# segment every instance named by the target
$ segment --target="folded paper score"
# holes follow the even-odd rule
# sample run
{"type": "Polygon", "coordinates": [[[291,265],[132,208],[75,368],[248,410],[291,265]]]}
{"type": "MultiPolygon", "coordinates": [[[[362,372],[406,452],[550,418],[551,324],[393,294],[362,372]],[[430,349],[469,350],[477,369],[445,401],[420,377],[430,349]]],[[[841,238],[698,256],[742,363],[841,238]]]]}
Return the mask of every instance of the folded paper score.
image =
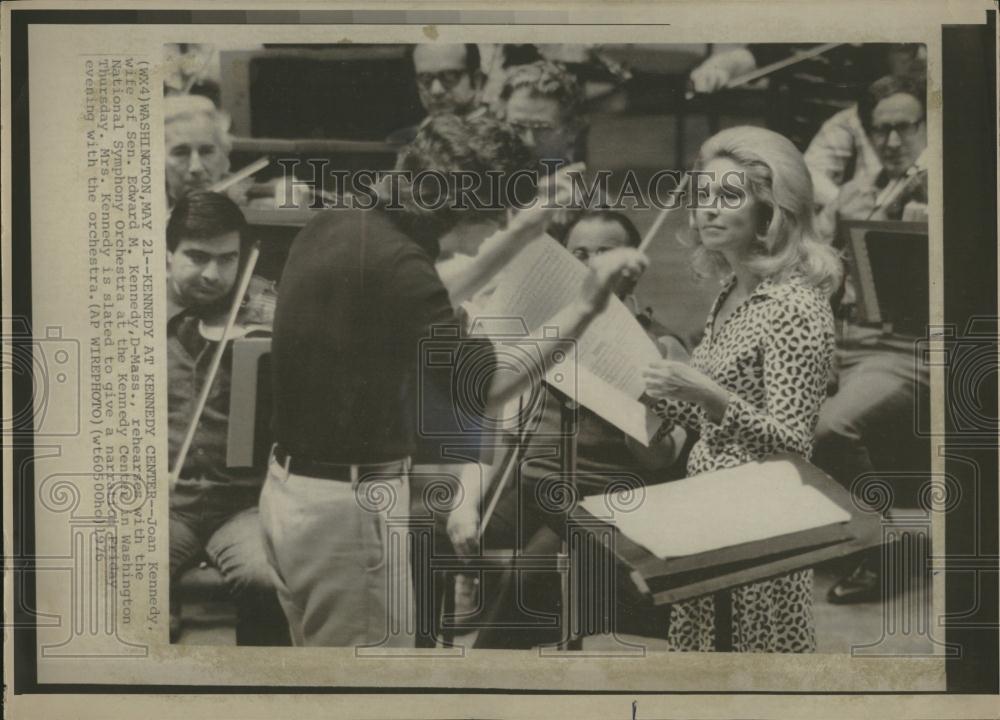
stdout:
{"type": "MultiPolygon", "coordinates": [[[[576,372],[568,373],[553,369],[546,377],[546,381],[646,446],[660,423],[639,400],[645,388],[641,372],[650,362],[661,359],[658,349],[626,306],[616,297],[611,297],[607,307],[577,340],[575,353],[568,358],[576,372]]],[[[534,337],[543,338],[554,317],[577,297],[588,272],[587,268],[555,240],[546,236],[531,243],[507,266],[489,300],[469,313],[476,331],[499,338],[510,333],[511,319],[516,319],[534,337]]]]}

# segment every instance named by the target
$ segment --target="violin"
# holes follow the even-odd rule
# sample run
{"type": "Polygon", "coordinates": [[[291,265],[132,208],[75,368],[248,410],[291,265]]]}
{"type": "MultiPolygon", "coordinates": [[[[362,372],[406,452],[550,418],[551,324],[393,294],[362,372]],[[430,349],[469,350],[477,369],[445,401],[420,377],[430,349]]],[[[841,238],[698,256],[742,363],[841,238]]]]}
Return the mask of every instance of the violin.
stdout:
{"type": "MultiPolygon", "coordinates": [[[[227,336],[227,340],[271,334],[277,298],[276,282],[254,274],[250,279],[248,287],[241,300],[233,326],[227,336]]],[[[224,308],[214,316],[202,319],[199,324],[199,332],[204,339],[215,342],[221,341],[230,308],[224,308]]]]}
{"type": "Polygon", "coordinates": [[[867,219],[901,219],[905,206],[914,201],[927,203],[927,193],[928,171],[918,159],[895,183],[890,183],[876,199],[875,206],[867,219]]]}
{"type": "MultiPolygon", "coordinates": [[[[251,309],[244,317],[268,320],[267,327],[273,322],[273,302],[261,301],[265,293],[257,293],[258,301],[250,303],[254,296],[249,293],[254,277],[253,273],[260,255],[260,247],[256,243],[251,249],[245,266],[241,274],[230,306],[221,317],[222,322],[217,335],[218,344],[214,352],[190,422],[186,434],[169,473],[171,486],[173,487],[192,444],[195,432],[219,368],[227,341],[235,336],[236,328],[249,329],[250,323],[237,327],[237,320],[244,305],[251,309]],[[271,309],[269,315],[267,309],[269,305],[271,309]]],[[[207,333],[216,334],[207,328],[215,327],[211,323],[201,322],[199,329],[204,337],[211,339],[207,333]]]]}

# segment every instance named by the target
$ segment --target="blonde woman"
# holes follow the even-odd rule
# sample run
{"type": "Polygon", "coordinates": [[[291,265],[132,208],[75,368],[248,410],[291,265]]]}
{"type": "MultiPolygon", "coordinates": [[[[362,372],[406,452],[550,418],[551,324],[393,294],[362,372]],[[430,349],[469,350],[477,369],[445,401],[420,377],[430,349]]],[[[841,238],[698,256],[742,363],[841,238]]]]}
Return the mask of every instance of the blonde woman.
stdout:
{"type": "MultiPolygon", "coordinates": [[[[775,132],[755,127],[735,127],[714,135],[702,146],[697,168],[707,174],[695,184],[703,191],[691,213],[687,244],[693,247],[693,263],[700,274],[724,280],[708,317],[703,340],[686,363],[668,359],[650,364],[644,376],[654,410],[669,424],[681,424],[701,435],[689,454],[689,476],[751,462],[782,451],[808,458],[834,352],[834,326],[829,297],[839,283],[843,266],[833,250],[813,237],[813,187],[801,154],[790,141],[775,132]]],[[[815,632],[812,613],[813,572],[809,569],[732,590],[732,649],[739,651],[814,652],[815,632]]],[[[716,648],[714,598],[710,595],[671,607],[668,635],[672,649],[706,651],[716,648]]]]}

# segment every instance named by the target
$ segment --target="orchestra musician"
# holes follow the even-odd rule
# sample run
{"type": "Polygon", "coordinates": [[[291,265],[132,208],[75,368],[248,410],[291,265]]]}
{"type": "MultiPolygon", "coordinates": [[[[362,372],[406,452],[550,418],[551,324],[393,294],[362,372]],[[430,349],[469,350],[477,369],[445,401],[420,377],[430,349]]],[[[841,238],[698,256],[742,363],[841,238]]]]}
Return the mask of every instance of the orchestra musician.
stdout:
{"type": "Polygon", "coordinates": [[[781,68],[782,61],[817,47],[805,44],[775,44],[721,45],[690,73],[691,85],[696,93],[714,93],[754,71],[777,68],[767,75],[769,118],[768,126],[788,136],[803,152],[812,177],[816,204],[822,208],[835,198],[839,186],[856,174],[878,169],[878,161],[860,123],[855,103],[857,96],[872,82],[885,74],[904,75],[918,71],[924,62],[921,45],[875,43],[839,45],[817,55],[781,68]]]}
{"type": "MultiPolygon", "coordinates": [[[[929,458],[924,448],[901,452],[893,451],[896,447],[912,448],[915,410],[920,396],[929,402],[929,369],[924,361],[914,355],[914,338],[852,320],[854,287],[848,282],[841,305],[845,319],[837,349],[837,391],[824,405],[817,429],[815,463],[847,487],[857,478],[879,469],[929,471],[929,458]]],[[[881,170],[860,176],[845,185],[835,201],[820,215],[820,226],[831,243],[840,220],[926,220],[927,172],[924,162],[927,146],[925,111],[926,85],[921,77],[886,76],[871,84],[859,103],[859,113],[871,143],[878,153],[881,170]]],[[[879,548],[864,554],[857,567],[833,586],[827,596],[833,604],[877,600],[882,592],[879,548]]]]}
{"type": "MultiPolygon", "coordinates": [[[[295,203],[303,207],[309,206],[314,200],[313,192],[302,190],[303,183],[294,183],[294,177],[284,178],[279,177],[256,185],[252,177],[255,167],[245,168],[230,174],[230,154],[233,144],[229,115],[204,95],[180,95],[164,96],[165,174],[168,207],[173,207],[183,195],[194,190],[221,190],[242,208],[274,209],[293,197],[295,203]],[[285,182],[291,182],[289,189],[285,187],[285,182]]],[[[266,166],[267,158],[259,160],[266,166]]]]}
{"type": "Polygon", "coordinates": [[[579,84],[575,78],[560,65],[547,60],[511,67],[501,90],[496,114],[517,130],[525,144],[531,149],[538,160],[562,160],[569,163],[585,160],[587,127],[579,115],[583,98],[579,84]]]}
{"type": "MultiPolygon", "coordinates": [[[[827,119],[810,141],[803,155],[813,177],[816,205],[820,210],[835,199],[841,187],[854,177],[877,174],[881,166],[878,154],[873,147],[860,115],[858,102],[827,119]]],[[[890,45],[887,51],[888,75],[901,76],[918,75],[925,72],[925,61],[921,56],[922,46],[913,44],[890,45]]],[[[867,85],[861,90],[867,93],[867,85]]]]}
{"type": "MultiPolygon", "coordinates": [[[[476,477],[463,484],[463,500],[449,515],[447,530],[452,543],[461,554],[476,554],[481,533],[484,545],[491,547],[516,547],[520,556],[558,556],[568,520],[564,509],[551,509],[537,499],[551,478],[560,476],[563,458],[557,456],[564,395],[546,385],[538,427],[527,440],[515,479],[500,489],[500,498],[485,528],[480,527],[481,484],[476,477]]],[[[585,407],[577,408],[577,484],[585,495],[683,477],[683,468],[674,466],[685,446],[686,434],[682,427],[667,428],[645,447],[585,407]]],[[[529,615],[536,613],[556,614],[561,603],[559,573],[529,572],[515,577],[514,571],[506,570],[496,589],[486,577],[490,593],[481,593],[487,605],[483,619],[474,622],[480,627],[475,646],[487,648],[527,648],[559,641],[565,628],[538,625],[529,615]]],[[[606,253],[617,248],[638,248],[641,239],[638,230],[625,214],[611,210],[595,208],[578,216],[567,231],[565,246],[582,263],[590,265],[606,253]]],[[[664,356],[682,360],[689,356],[681,339],[644,317],[648,333],[664,356]]],[[[637,276],[615,291],[624,302],[630,303],[637,276]]],[[[459,586],[480,580],[459,576],[459,586]]],[[[631,584],[620,582],[620,587],[627,590],[631,584]]],[[[624,592],[618,594],[619,602],[623,602],[624,592]]],[[[457,616],[463,610],[456,605],[457,616]]]]}
{"type": "MultiPolygon", "coordinates": [[[[169,385],[169,445],[171,461],[175,462],[191,422],[197,422],[193,441],[182,467],[175,468],[169,503],[171,585],[203,555],[219,570],[240,611],[241,625],[252,634],[240,638],[246,644],[289,644],[264,554],[257,505],[263,478],[261,471],[237,471],[226,468],[226,443],[229,417],[230,381],[228,349],[214,379],[205,375],[217,346],[219,319],[234,302],[235,284],[249,252],[246,222],[239,208],[223,194],[195,190],[180,198],[166,225],[168,314],[167,339],[169,385]],[[198,397],[205,382],[212,383],[207,403],[199,417],[195,417],[198,397]]],[[[267,283],[260,284],[244,305],[252,310],[244,314],[257,325],[269,326],[273,303],[266,299],[267,283]]],[[[176,602],[172,602],[171,632],[175,637],[180,628],[176,602]]]]}
{"type": "Polygon", "coordinates": [[[185,193],[195,190],[205,190],[221,180],[228,173],[230,166],[231,139],[229,135],[229,118],[206,97],[198,95],[169,95],[164,98],[164,114],[166,186],[168,206],[173,207],[185,193]]]}
{"type": "MultiPolygon", "coordinates": [[[[413,193],[420,189],[404,182],[400,198],[403,210],[390,210],[391,190],[381,185],[383,203],[372,209],[330,210],[318,216],[294,239],[280,284],[272,353],[275,387],[274,448],[260,504],[268,558],[277,579],[279,596],[296,645],[410,647],[415,643],[412,602],[389,602],[412,584],[408,553],[390,553],[408,511],[410,458],[416,449],[417,392],[420,341],[431,337],[433,327],[450,329],[455,359],[482,358],[475,350],[489,350],[482,339],[462,338],[448,292],[433,267],[439,238],[465,211],[447,202],[432,210],[413,193]]],[[[410,172],[457,169],[483,174],[500,163],[475,136],[489,129],[453,115],[439,115],[426,121],[402,157],[401,169],[410,172]]],[[[562,338],[569,343],[601,312],[612,290],[625,274],[642,272],[646,260],[640,252],[621,249],[605,254],[587,279],[580,296],[555,318],[562,338]]],[[[512,219],[504,231],[508,242],[520,247],[544,232],[554,210],[538,202],[512,219]]],[[[490,373],[482,413],[491,414],[520,393],[529,380],[527,373],[490,373]]],[[[478,253],[475,260],[491,267],[476,275],[485,279],[499,271],[502,253],[478,253]]],[[[565,176],[555,189],[565,203],[572,190],[565,176]]],[[[567,344],[556,342],[544,359],[545,369],[567,344]]],[[[454,198],[458,181],[452,173],[446,175],[448,196],[454,198]]],[[[435,392],[451,397],[450,385],[435,392]]]]}
{"type": "MultiPolygon", "coordinates": [[[[667,358],[652,364],[645,372],[650,407],[669,425],[680,424],[700,435],[689,453],[688,475],[738,466],[782,451],[808,458],[834,352],[834,324],[829,295],[839,286],[842,264],[830,247],[817,241],[812,228],[813,207],[812,184],[801,154],[788,139],[770,130],[744,126],[727,129],[706,140],[701,149],[697,167],[711,174],[707,193],[696,194],[687,240],[693,247],[694,265],[703,275],[726,278],[707,318],[704,336],[687,363],[667,358]]],[[[668,640],[672,650],[707,651],[730,646],[737,651],[814,652],[813,569],[804,570],[670,606],[668,640]],[[732,636],[717,638],[717,602],[731,603],[732,636]]]]}
{"type": "MultiPolygon", "coordinates": [[[[455,44],[429,43],[407,46],[407,55],[412,63],[420,101],[429,116],[446,113],[467,116],[484,111],[480,101],[484,78],[480,65],[480,53],[477,44],[455,44]]],[[[385,142],[395,146],[404,146],[414,140],[419,124],[393,131],[385,142]]]]}
{"type": "Polygon", "coordinates": [[[925,154],[927,143],[925,106],[926,84],[922,77],[909,75],[889,75],[879,79],[866,88],[858,103],[859,118],[868,138],[878,157],[879,166],[872,171],[861,173],[841,188],[836,199],[825,207],[818,219],[818,228],[826,241],[833,242],[837,221],[842,219],[869,220],[889,219],[919,221],[926,220],[926,177],[925,154]]]}

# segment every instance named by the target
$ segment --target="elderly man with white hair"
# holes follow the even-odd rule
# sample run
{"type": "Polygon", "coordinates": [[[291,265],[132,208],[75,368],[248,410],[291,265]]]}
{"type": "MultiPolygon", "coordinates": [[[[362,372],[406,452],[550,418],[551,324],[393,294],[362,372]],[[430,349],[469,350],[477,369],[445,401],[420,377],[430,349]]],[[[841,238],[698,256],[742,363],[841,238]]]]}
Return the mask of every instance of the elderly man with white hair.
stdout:
{"type": "Polygon", "coordinates": [[[196,95],[175,95],[164,98],[165,116],[166,186],[168,205],[172,207],[182,196],[191,191],[207,189],[225,176],[230,168],[229,154],[232,145],[229,133],[230,119],[226,113],[217,109],[209,98],[196,95]]]}

